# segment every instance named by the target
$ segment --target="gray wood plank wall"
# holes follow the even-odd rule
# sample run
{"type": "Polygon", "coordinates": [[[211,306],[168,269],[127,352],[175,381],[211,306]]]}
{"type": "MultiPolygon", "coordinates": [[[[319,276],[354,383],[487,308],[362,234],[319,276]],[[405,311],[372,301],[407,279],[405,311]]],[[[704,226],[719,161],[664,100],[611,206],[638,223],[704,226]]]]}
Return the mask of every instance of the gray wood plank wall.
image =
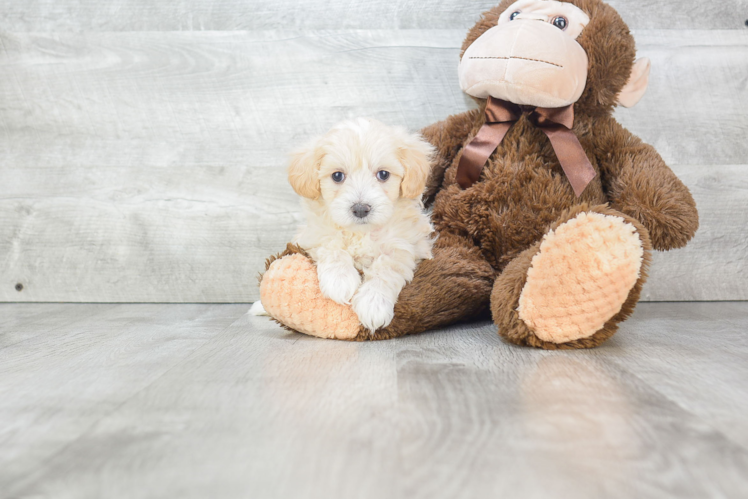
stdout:
{"type": "MultiPolygon", "coordinates": [[[[333,0],[258,2],[187,0],[155,3],[143,1],[43,0],[24,2],[0,0],[0,301],[68,301],[217,302],[254,301],[257,297],[256,275],[266,257],[284,246],[301,220],[297,199],[284,178],[287,151],[345,117],[367,116],[416,129],[473,106],[458,88],[456,69],[459,47],[467,29],[492,2],[447,0],[370,2],[333,0]]],[[[748,1],[740,0],[718,2],[619,0],[612,2],[634,30],[640,55],[652,58],[653,70],[649,92],[637,107],[616,113],[623,124],[656,148],[693,191],[701,213],[702,229],[688,248],[656,256],[645,300],[748,300],[746,269],[748,254],[748,72],[748,1]]]]}
{"type": "MultiPolygon", "coordinates": [[[[0,11],[8,30],[30,32],[133,31],[184,31],[202,30],[215,31],[281,29],[435,29],[454,28],[465,29],[472,25],[482,12],[496,6],[497,0],[378,0],[160,0],[111,0],[104,2],[92,0],[0,0],[0,11]]],[[[633,29],[742,29],[746,14],[746,0],[695,1],[689,0],[609,0],[633,29]]]]}

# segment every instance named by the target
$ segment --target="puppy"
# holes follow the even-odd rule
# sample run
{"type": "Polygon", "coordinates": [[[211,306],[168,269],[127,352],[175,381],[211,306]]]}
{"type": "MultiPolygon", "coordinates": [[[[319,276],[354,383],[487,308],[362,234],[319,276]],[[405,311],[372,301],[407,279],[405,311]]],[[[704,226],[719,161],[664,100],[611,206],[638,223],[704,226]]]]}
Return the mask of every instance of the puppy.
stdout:
{"type": "MultiPolygon", "coordinates": [[[[301,197],[308,224],[300,228],[294,242],[306,250],[316,263],[320,289],[323,295],[341,304],[351,304],[362,325],[372,331],[388,325],[394,316],[394,307],[402,287],[413,278],[415,268],[421,260],[431,258],[433,226],[424,211],[421,199],[430,170],[430,162],[433,148],[417,134],[411,134],[399,127],[389,127],[375,120],[361,118],[343,122],[293,155],[288,172],[289,183],[301,197]]],[[[262,306],[258,303],[252,307],[254,313],[262,313],[262,306]]]]}

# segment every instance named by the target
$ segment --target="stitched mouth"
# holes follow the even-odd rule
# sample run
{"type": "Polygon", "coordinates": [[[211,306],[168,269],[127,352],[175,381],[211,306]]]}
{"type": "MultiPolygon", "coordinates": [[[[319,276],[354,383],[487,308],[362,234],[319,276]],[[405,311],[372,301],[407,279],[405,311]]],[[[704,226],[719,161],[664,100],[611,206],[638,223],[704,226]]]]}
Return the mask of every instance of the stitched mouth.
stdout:
{"type": "Polygon", "coordinates": [[[494,59],[505,60],[516,59],[525,60],[529,61],[542,63],[554,66],[563,69],[563,66],[552,62],[537,59],[527,58],[516,56],[501,57],[499,56],[472,56],[468,59],[494,59]]]}

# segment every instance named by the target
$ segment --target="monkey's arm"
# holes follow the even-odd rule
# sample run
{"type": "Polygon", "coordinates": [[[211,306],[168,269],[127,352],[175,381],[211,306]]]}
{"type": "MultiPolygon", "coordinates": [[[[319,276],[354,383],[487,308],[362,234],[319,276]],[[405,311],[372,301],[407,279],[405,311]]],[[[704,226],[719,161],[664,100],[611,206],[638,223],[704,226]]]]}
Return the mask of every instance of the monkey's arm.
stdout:
{"type": "Polygon", "coordinates": [[[694,235],[700,223],[695,203],[688,188],[679,180],[653,147],[643,142],[611,118],[608,123],[595,128],[594,133],[598,162],[601,168],[603,187],[607,194],[612,207],[638,219],[649,231],[653,247],[657,250],[667,250],[683,247],[694,235]]]}
{"type": "Polygon", "coordinates": [[[455,157],[463,145],[480,113],[479,108],[459,114],[450,116],[444,120],[425,127],[421,132],[424,138],[436,148],[436,155],[432,163],[432,168],[423,197],[423,201],[427,206],[432,203],[437,193],[441,187],[446,169],[451,165],[455,157]]]}

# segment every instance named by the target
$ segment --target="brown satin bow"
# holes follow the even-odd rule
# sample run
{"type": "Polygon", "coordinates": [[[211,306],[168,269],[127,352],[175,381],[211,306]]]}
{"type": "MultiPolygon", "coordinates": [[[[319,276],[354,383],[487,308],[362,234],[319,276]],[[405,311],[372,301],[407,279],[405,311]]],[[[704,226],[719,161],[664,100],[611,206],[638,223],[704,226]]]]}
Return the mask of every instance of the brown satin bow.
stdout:
{"type": "MultiPolygon", "coordinates": [[[[560,108],[536,108],[529,116],[530,121],[544,132],[549,139],[559,161],[577,197],[579,197],[596,173],[572,129],[574,118],[573,105],[560,108]]],[[[479,130],[475,137],[464,149],[458,166],[456,178],[458,184],[465,190],[479,180],[481,172],[488,159],[500,144],[511,127],[518,121],[522,114],[522,110],[518,105],[489,96],[485,110],[486,122],[479,130]]]]}

